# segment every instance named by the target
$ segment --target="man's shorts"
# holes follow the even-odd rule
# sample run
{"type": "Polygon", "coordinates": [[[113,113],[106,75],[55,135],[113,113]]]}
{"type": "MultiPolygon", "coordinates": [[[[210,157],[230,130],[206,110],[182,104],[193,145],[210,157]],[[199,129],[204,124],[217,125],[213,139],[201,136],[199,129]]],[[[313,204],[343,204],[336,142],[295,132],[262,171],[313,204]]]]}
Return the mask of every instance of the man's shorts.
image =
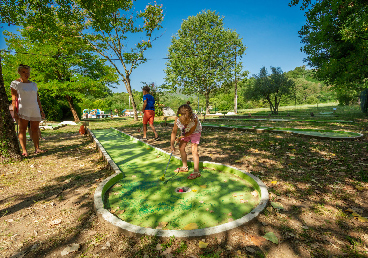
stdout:
{"type": "Polygon", "coordinates": [[[149,123],[151,126],[154,122],[155,111],[153,110],[145,110],[144,113],[143,120],[143,124],[146,125],[149,121],[149,123]]]}
{"type": "Polygon", "coordinates": [[[192,134],[187,137],[184,137],[180,139],[184,141],[186,142],[189,142],[190,141],[195,144],[199,144],[201,135],[201,132],[193,134],[192,134]]]}

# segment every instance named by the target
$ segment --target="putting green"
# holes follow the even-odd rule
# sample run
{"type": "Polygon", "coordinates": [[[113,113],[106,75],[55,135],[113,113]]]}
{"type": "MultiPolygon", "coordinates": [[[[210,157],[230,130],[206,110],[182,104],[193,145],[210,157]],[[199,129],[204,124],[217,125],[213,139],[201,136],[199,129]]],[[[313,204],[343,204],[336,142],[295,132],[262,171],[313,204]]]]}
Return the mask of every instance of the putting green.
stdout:
{"type": "Polygon", "coordinates": [[[353,132],[345,131],[326,130],[318,129],[306,129],[284,128],[269,127],[259,126],[252,126],[234,125],[218,124],[206,123],[202,123],[203,126],[223,127],[228,128],[236,128],[250,130],[261,129],[273,132],[290,132],[298,134],[317,137],[326,138],[339,138],[343,139],[352,138],[352,139],[362,137],[362,134],[353,132]]]}
{"type": "MultiPolygon", "coordinates": [[[[163,175],[169,159],[169,155],[165,154],[143,144],[135,141],[113,129],[93,130],[95,136],[106,151],[123,173],[122,177],[118,178],[104,196],[104,205],[106,209],[126,222],[142,227],[151,228],[162,228],[172,230],[200,229],[220,225],[240,218],[251,212],[260,202],[260,190],[254,180],[244,173],[231,168],[226,172],[213,169],[222,165],[213,165],[211,169],[207,166],[201,169],[201,177],[193,180],[187,180],[188,173],[180,173],[174,178],[174,170],[181,165],[179,160],[173,156],[167,170],[165,179],[173,178],[166,183],[158,179],[163,175]],[[191,190],[183,194],[175,192],[178,187],[187,187],[191,190]]],[[[190,172],[194,171],[190,167],[190,172]]]]}

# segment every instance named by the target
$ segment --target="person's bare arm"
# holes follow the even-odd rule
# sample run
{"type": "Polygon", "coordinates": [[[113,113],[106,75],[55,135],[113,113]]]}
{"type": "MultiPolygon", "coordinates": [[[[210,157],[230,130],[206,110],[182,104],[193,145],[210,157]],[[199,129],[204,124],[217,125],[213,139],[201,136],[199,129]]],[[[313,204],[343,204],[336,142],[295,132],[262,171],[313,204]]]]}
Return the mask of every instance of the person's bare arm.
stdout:
{"type": "Polygon", "coordinates": [[[171,150],[174,151],[175,149],[175,144],[177,132],[178,127],[176,123],[177,119],[177,116],[174,123],[174,125],[171,135],[171,142],[170,140],[171,146],[171,150]]]}
{"type": "Polygon", "coordinates": [[[40,110],[42,119],[45,119],[45,114],[42,107],[41,102],[38,95],[37,96],[37,100],[40,110]]]}
{"type": "Polygon", "coordinates": [[[16,103],[18,95],[17,91],[15,89],[11,88],[12,102],[13,109],[14,113],[14,118],[18,119],[19,118],[18,115],[18,110],[16,110],[16,103]]]}
{"type": "Polygon", "coordinates": [[[144,112],[147,104],[147,100],[144,100],[142,111],[143,114],[144,112]]]}

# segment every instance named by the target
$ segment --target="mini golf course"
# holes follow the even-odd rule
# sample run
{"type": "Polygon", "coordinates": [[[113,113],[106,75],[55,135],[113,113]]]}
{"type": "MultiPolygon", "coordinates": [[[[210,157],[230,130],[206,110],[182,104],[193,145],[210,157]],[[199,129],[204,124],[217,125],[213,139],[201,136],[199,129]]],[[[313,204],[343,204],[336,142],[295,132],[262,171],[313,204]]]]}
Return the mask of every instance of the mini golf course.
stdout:
{"type": "Polygon", "coordinates": [[[231,121],[258,121],[277,122],[306,122],[325,123],[354,123],[354,121],[348,120],[340,120],[332,119],[326,120],[306,119],[298,119],[292,118],[288,119],[282,118],[245,118],[240,116],[237,118],[233,116],[232,117],[228,117],[222,118],[224,117],[218,118],[206,118],[206,121],[214,121],[212,122],[219,121],[223,120],[222,121],[226,120],[231,121]]]}
{"type": "Polygon", "coordinates": [[[271,132],[275,132],[292,133],[307,136],[319,138],[336,139],[355,139],[363,137],[363,134],[353,132],[345,131],[328,130],[316,129],[307,129],[285,128],[268,127],[256,126],[234,125],[218,124],[206,123],[202,123],[202,127],[222,128],[227,129],[237,129],[249,131],[255,131],[259,133],[266,131],[271,132]]]}
{"type": "MultiPolygon", "coordinates": [[[[256,177],[250,174],[222,164],[208,162],[200,164],[202,177],[192,180],[187,180],[188,172],[175,174],[174,170],[182,165],[180,159],[174,155],[170,160],[164,181],[160,180],[168,163],[170,154],[147,144],[114,129],[90,130],[91,135],[104,156],[116,173],[102,182],[96,190],[95,197],[95,205],[98,213],[104,220],[118,228],[131,233],[147,234],[151,235],[185,237],[209,235],[222,232],[240,226],[258,215],[266,206],[268,199],[268,193],[265,185],[256,177]]],[[[193,172],[192,163],[188,162],[190,172],[193,172]]]]}

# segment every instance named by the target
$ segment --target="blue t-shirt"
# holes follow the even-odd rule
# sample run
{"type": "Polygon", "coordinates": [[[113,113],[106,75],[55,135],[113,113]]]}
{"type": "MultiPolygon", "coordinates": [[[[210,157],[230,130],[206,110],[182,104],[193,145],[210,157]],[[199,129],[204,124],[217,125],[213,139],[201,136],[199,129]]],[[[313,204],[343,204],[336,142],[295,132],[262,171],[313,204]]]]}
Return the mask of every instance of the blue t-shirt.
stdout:
{"type": "Polygon", "coordinates": [[[155,101],[153,96],[149,94],[147,94],[143,96],[143,103],[146,99],[147,100],[147,104],[145,108],[145,110],[155,110],[154,107],[155,101]]]}

